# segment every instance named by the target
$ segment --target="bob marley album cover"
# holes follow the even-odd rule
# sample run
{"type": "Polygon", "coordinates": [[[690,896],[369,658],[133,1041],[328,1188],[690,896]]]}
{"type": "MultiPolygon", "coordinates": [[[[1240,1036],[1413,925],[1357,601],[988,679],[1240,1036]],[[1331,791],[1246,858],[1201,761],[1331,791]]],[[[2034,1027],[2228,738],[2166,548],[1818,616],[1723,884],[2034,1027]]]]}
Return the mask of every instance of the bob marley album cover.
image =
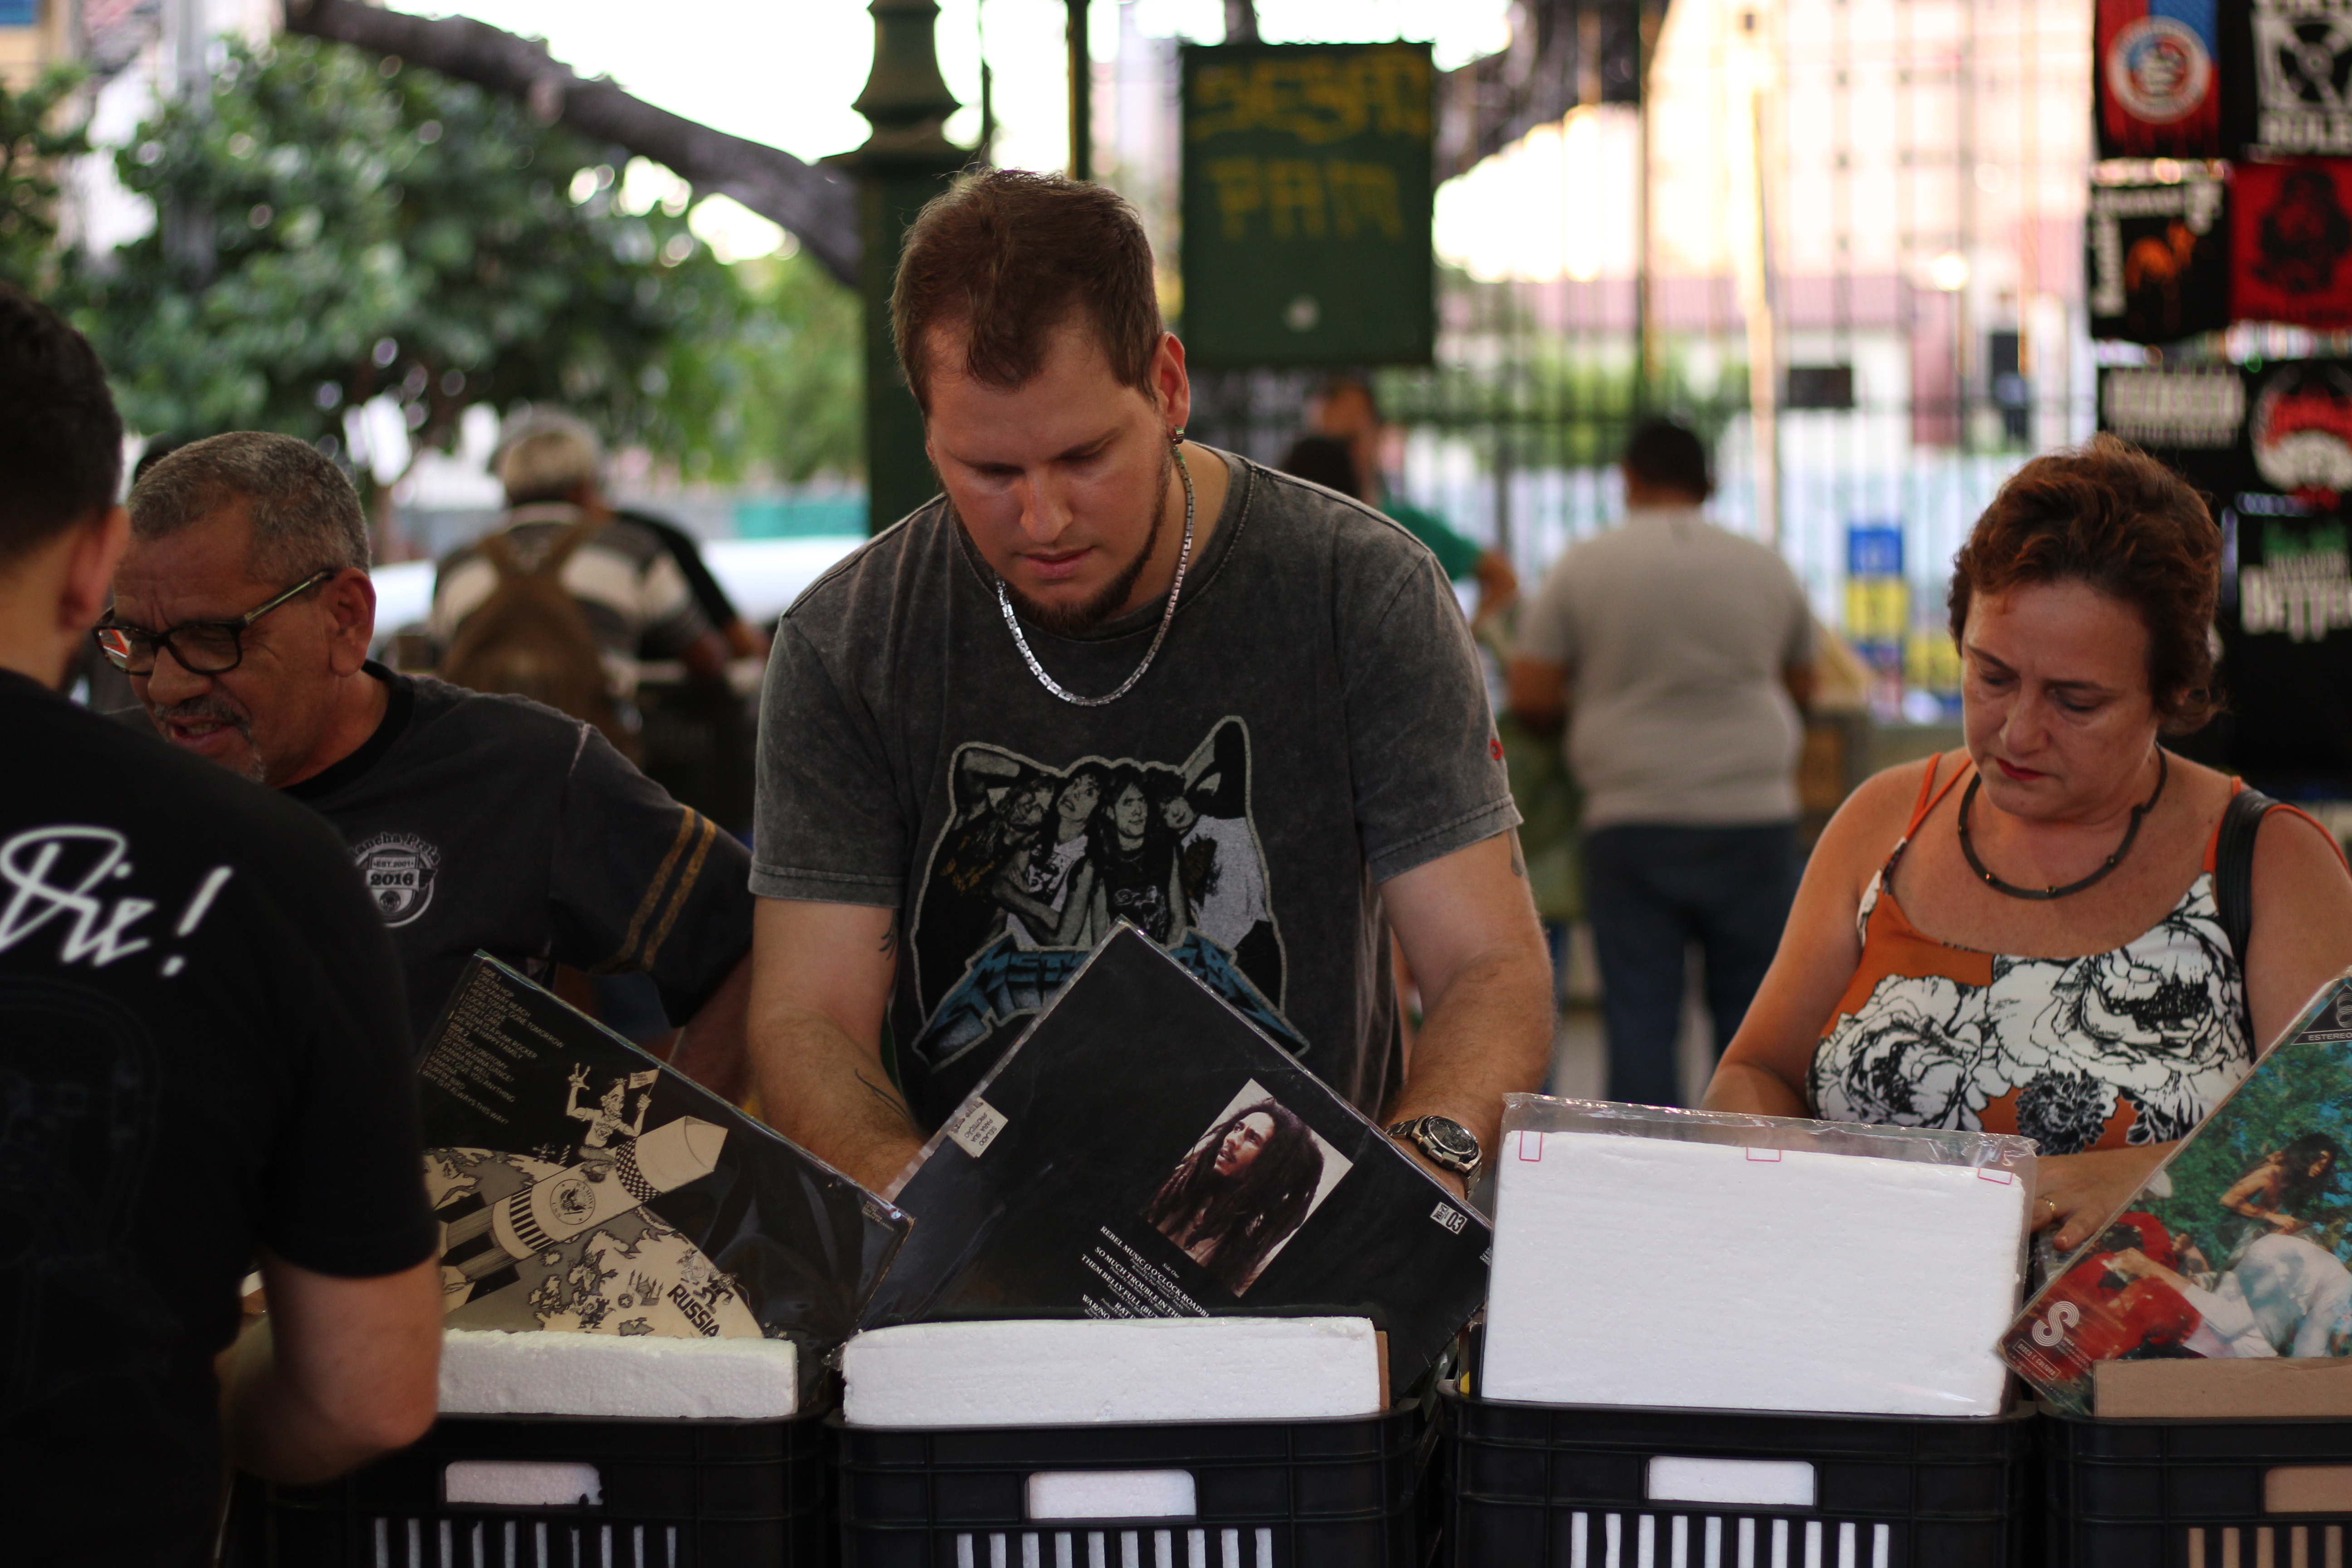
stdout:
{"type": "Polygon", "coordinates": [[[426,1184],[443,1228],[445,1300],[450,1326],[508,1331],[551,1330],[631,1335],[790,1338],[816,1352],[801,1358],[806,1369],[855,1329],[859,1308],[887,1268],[911,1225],[903,1213],[499,962],[478,953],[464,974],[419,1068],[426,1184]]]}
{"type": "Polygon", "coordinates": [[[1113,933],[934,1136],[895,1199],[916,1220],[915,1232],[865,1313],[866,1328],[915,1321],[1022,1317],[1347,1314],[1367,1316],[1388,1333],[1391,1378],[1401,1391],[1418,1377],[1483,1300],[1491,1232],[1485,1221],[1402,1152],[1372,1123],[1139,931],[1124,928],[1113,933]]]}
{"type": "Polygon", "coordinates": [[[2063,1410],[2089,1415],[2095,1363],[2118,1359],[2339,1357],[2352,1353],[2352,1200],[2343,1184],[2352,1126],[2352,973],[2326,988],[2231,1095],[2173,1152],[2098,1236],[2074,1253],[2029,1303],[2000,1342],[2003,1359],[2063,1410]]]}

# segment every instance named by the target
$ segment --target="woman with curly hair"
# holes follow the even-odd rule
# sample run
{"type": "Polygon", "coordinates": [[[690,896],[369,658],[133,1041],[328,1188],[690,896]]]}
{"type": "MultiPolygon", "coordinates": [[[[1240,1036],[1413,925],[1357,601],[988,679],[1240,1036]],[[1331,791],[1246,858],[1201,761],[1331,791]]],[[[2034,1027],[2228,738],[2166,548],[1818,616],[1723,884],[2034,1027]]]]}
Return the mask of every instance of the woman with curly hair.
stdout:
{"type": "Polygon", "coordinates": [[[1210,1131],[1168,1176],[1146,1210],[1143,1217],[1203,1268],[1220,1287],[1238,1297],[1248,1288],[1272,1251],[1303,1223],[1311,1208],[1324,1172],[1323,1156],[1311,1131],[1295,1113],[1269,1098],[1234,1113],[1210,1131]]]}
{"type": "Polygon", "coordinates": [[[2082,1244],[2252,1068],[2256,1056],[2352,958],[2352,879],[2330,835],[2311,819],[2255,796],[2233,808],[2238,782],[2164,750],[2161,737],[2195,730],[2220,706],[2209,637],[2217,599],[2222,540],[2201,498],[2168,469],[2124,442],[2104,435],[2086,447],[2037,457],[2004,484],[1954,562],[1948,622],[1963,664],[1964,748],[1878,773],[1845,802],[1813,851],[1774,963],[1709,1088],[1708,1109],[2030,1135],[2042,1149],[2034,1218],[2063,1252],[2082,1244]],[[2243,952],[2223,919],[2231,908],[2247,910],[2243,952]],[[2224,815],[2236,823],[2233,853],[2222,855],[2224,815]]]}

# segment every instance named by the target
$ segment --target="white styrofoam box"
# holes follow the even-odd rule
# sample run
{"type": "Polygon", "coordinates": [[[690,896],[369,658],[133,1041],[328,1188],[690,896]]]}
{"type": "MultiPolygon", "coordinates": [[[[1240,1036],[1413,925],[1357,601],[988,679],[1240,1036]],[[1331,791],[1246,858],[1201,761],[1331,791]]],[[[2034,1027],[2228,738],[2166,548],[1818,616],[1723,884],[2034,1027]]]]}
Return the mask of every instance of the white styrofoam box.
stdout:
{"type": "Polygon", "coordinates": [[[2026,1184],[2012,1173],[1865,1156],[1593,1132],[1527,1131],[1506,1134],[1498,1165],[1497,1215],[1481,1395],[1528,1402],[1926,1415],[1997,1415],[2007,1374],[1993,1348],[2017,1310],[2026,1184]]]}
{"type": "Polygon", "coordinates": [[[1012,1321],[910,1324],[858,1333],[844,1347],[845,1417],[852,1425],[881,1426],[1034,1426],[1090,1423],[1336,1418],[1377,1414],[1380,1408],[1379,1344],[1370,1322],[1361,1318],[1182,1318],[1179,1319],[1012,1321]]]}
{"type": "Polygon", "coordinates": [[[445,1330],[440,1372],[440,1413],[446,1415],[515,1414],[693,1419],[780,1419],[797,1411],[797,1357],[791,1342],[767,1339],[688,1339],[552,1331],[510,1332],[445,1330]]]}

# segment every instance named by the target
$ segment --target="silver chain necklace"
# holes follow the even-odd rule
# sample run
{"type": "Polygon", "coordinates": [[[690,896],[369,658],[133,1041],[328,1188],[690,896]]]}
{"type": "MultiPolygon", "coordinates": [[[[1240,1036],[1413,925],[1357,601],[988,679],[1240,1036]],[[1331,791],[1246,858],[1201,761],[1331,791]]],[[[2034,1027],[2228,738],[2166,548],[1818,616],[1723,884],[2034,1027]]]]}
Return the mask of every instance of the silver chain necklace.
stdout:
{"type": "Polygon", "coordinates": [[[1080,696],[1065,689],[1046,672],[1028,644],[1000,574],[996,589],[1001,613],[1029,670],[1049,693],[1066,702],[1083,707],[1102,707],[1117,700],[1130,691],[1149,668],[1170,631],[1186,574],[1194,535],[1195,491],[1181,448],[1182,431],[1171,436],[1171,450],[1185,494],[1185,517],[1180,560],[1158,630],[1140,664],[1117,689],[1101,697],[1080,696]]]}

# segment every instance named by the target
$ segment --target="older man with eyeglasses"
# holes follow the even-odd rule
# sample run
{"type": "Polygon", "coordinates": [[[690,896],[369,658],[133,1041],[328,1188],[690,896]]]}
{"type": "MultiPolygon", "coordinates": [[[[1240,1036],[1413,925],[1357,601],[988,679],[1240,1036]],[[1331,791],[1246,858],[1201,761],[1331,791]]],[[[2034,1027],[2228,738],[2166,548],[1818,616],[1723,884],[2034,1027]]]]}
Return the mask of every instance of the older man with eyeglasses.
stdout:
{"type": "Polygon", "coordinates": [[[751,908],[745,848],[638,772],[589,725],[535,703],[397,674],[368,658],[375,612],[363,516],[349,479],[316,449],[292,437],[235,432],[180,447],[142,478],[130,497],[131,541],[114,579],[115,604],[94,634],[168,742],[309,804],[340,829],[401,952],[416,1027],[430,1029],[471,954],[482,949],[547,982],[560,964],[594,973],[642,970],[653,977],[670,1021],[687,1026],[673,1060],[722,1092],[741,1093],[751,908]]]}

